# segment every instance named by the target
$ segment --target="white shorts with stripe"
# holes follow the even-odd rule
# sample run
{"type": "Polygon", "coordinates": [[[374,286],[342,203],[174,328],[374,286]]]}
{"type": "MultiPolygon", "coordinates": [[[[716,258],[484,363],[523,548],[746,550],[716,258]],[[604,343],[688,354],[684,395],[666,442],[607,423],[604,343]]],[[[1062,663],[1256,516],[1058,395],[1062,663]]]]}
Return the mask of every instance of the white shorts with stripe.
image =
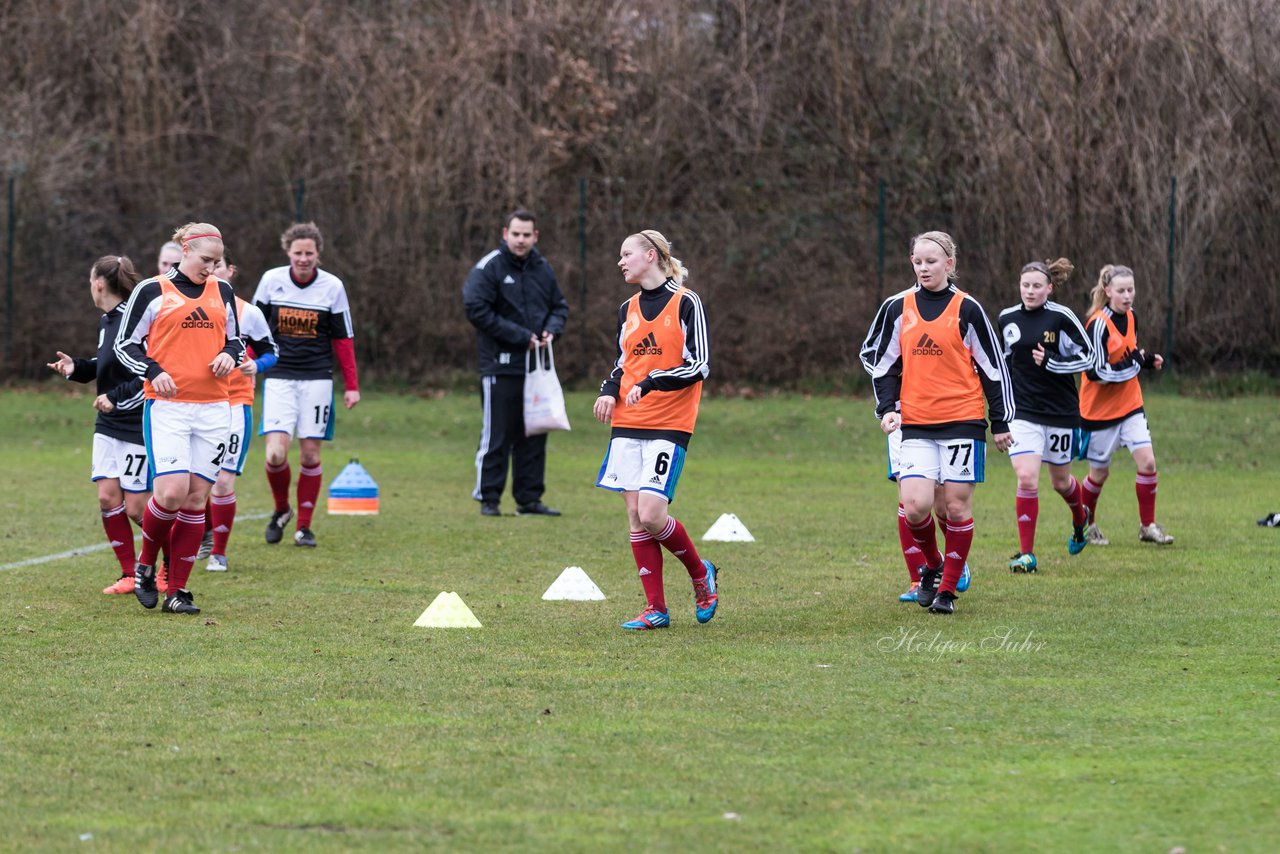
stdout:
{"type": "Polygon", "coordinates": [[[151,476],[148,464],[148,454],[145,446],[128,442],[117,438],[95,433],[93,438],[91,480],[95,482],[104,479],[119,479],[122,491],[140,493],[151,491],[151,476]]]}
{"type": "Polygon", "coordinates": [[[226,457],[230,427],[230,405],[225,401],[206,403],[191,403],[149,399],[144,407],[143,428],[153,477],[190,472],[213,483],[226,457]]]}
{"type": "Polygon", "coordinates": [[[261,400],[263,409],[259,435],[281,431],[291,438],[329,440],[333,439],[333,379],[294,380],[267,377],[264,381],[261,400]]]}
{"type": "Polygon", "coordinates": [[[252,433],[252,404],[239,404],[230,406],[230,419],[227,452],[220,469],[226,471],[231,471],[238,475],[242,474],[246,459],[252,433]]]}
{"type": "Polygon", "coordinates": [[[618,492],[642,491],[663,495],[670,502],[674,500],[678,480],[683,468],[686,450],[670,440],[615,437],[611,441],[598,475],[597,487],[618,492]]]}
{"type": "Polygon", "coordinates": [[[1070,428],[1048,426],[1021,419],[1015,419],[1008,424],[1014,441],[1007,453],[1011,458],[1021,454],[1037,454],[1049,465],[1063,465],[1071,463],[1073,452],[1073,439],[1074,431],[1070,428]]]}
{"type": "Polygon", "coordinates": [[[1139,412],[1131,415],[1119,423],[1103,430],[1089,432],[1085,459],[1091,464],[1100,468],[1107,468],[1115,451],[1121,447],[1127,448],[1132,453],[1136,448],[1153,444],[1145,412],[1139,412]]]}
{"type": "Polygon", "coordinates": [[[899,478],[904,479],[918,477],[930,479],[938,483],[955,482],[982,483],[985,478],[985,442],[980,440],[955,438],[951,439],[904,439],[901,445],[899,478]]]}

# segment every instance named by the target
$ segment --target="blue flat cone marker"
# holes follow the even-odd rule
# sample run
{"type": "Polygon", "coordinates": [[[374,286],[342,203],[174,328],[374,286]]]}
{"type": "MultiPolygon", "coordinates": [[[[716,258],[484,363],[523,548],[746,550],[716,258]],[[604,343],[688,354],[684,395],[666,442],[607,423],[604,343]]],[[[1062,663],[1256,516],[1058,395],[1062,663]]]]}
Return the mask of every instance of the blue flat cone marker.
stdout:
{"type": "Polygon", "coordinates": [[[452,628],[477,628],[483,626],[456,592],[441,592],[415,622],[414,626],[423,627],[452,628]]]}
{"type": "Polygon", "coordinates": [[[328,487],[327,511],[332,515],[376,515],[379,511],[379,492],[378,485],[356,459],[352,459],[328,487]]]}

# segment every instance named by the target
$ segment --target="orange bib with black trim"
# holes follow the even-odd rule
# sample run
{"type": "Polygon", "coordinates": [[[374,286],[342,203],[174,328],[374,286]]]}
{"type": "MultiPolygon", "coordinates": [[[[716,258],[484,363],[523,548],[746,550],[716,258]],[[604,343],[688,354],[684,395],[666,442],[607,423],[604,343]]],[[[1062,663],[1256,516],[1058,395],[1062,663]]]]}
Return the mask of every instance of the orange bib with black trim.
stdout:
{"type": "MultiPolygon", "coordinates": [[[[255,377],[245,375],[237,368],[227,376],[228,398],[232,406],[252,404],[255,396],[255,377]]],[[[234,300],[238,319],[242,319],[246,301],[238,296],[234,300]]]]}
{"type": "MultiPolygon", "coordinates": [[[[200,295],[194,298],[185,297],[168,279],[160,278],[161,306],[148,331],[146,353],[170,375],[177,387],[177,393],[171,400],[190,403],[220,402],[228,399],[227,380],[214,375],[209,365],[226,344],[226,308],[221,298],[217,278],[209,277],[200,295]]],[[[144,382],[145,397],[153,400],[159,398],[149,380],[144,382]]]]}
{"type": "Polygon", "coordinates": [[[960,309],[966,294],[958,290],[940,316],[929,322],[920,316],[914,290],[904,298],[900,342],[903,364],[900,400],[902,423],[906,425],[925,425],[984,420],[985,404],[981,384],[960,330],[960,309]]]}
{"type": "Polygon", "coordinates": [[[651,321],[645,320],[639,306],[640,293],[630,299],[622,336],[624,357],[618,404],[613,411],[612,426],[617,427],[675,431],[692,434],[698,416],[702,382],[671,392],[649,391],[635,406],[627,406],[624,402],[629,391],[653,371],[675,368],[684,362],[685,333],[680,322],[680,305],[689,289],[681,287],[677,290],[657,317],[651,321]]]}
{"type": "MultiPolygon", "coordinates": [[[[1080,403],[1081,417],[1088,421],[1102,422],[1121,418],[1143,407],[1144,403],[1140,384],[1136,376],[1124,382],[1114,383],[1094,381],[1081,374],[1080,403]]],[[[1107,363],[1114,364],[1137,350],[1136,328],[1132,311],[1126,313],[1127,331],[1122,335],[1104,309],[1100,309],[1090,317],[1089,323],[1099,319],[1106,324],[1108,336],[1107,345],[1107,363]]]]}

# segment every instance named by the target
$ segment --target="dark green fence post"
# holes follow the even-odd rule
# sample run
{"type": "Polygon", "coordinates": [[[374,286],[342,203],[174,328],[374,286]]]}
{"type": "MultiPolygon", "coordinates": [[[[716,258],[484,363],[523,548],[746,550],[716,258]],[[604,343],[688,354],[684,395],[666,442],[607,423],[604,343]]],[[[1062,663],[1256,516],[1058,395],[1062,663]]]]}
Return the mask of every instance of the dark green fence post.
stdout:
{"type": "Polygon", "coordinates": [[[5,271],[6,283],[6,293],[5,304],[6,308],[4,358],[6,364],[10,363],[12,351],[14,304],[13,281],[13,261],[16,230],[15,177],[11,174],[8,179],[7,206],[7,243],[5,271]]]}
{"type": "Polygon", "coordinates": [[[300,178],[295,181],[295,222],[305,222],[305,179],[300,178]]]}
{"type": "Polygon", "coordinates": [[[884,288],[885,254],[886,195],[886,183],[884,179],[880,179],[878,183],[877,245],[877,305],[883,300],[884,288]]]}
{"type": "MultiPolygon", "coordinates": [[[[579,177],[579,200],[578,223],[580,272],[581,279],[580,286],[580,309],[585,317],[587,304],[587,277],[586,266],[587,252],[586,229],[586,177],[579,177]]],[[[583,323],[584,319],[579,319],[579,323],[583,323]]]]}
{"type": "Polygon", "coordinates": [[[1176,221],[1176,176],[1171,176],[1171,183],[1169,209],[1168,254],[1168,297],[1166,339],[1165,348],[1165,370],[1172,370],[1172,357],[1174,346],[1174,319],[1175,273],[1176,221]]]}

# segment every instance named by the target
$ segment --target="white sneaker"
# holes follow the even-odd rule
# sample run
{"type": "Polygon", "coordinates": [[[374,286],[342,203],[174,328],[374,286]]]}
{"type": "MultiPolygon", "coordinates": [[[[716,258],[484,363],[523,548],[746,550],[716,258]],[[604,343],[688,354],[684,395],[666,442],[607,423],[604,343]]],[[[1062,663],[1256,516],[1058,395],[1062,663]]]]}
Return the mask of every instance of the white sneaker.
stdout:
{"type": "Polygon", "coordinates": [[[206,571],[215,572],[224,572],[228,570],[228,563],[225,555],[210,555],[208,562],[206,566],[206,571]]]}
{"type": "Polygon", "coordinates": [[[1139,536],[1140,541],[1152,542],[1157,544],[1166,545],[1174,542],[1174,537],[1166,533],[1158,523],[1153,522],[1152,524],[1141,526],[1139,536]]]}
{"type": "Polygon", "coordinates": [[[1091,545],[1104,546],[1110,545],[1109,539],[1104,535],[1096,524],[1090,524],[1085,531],[1085,536],[1087,543],[1091,545]]]}

